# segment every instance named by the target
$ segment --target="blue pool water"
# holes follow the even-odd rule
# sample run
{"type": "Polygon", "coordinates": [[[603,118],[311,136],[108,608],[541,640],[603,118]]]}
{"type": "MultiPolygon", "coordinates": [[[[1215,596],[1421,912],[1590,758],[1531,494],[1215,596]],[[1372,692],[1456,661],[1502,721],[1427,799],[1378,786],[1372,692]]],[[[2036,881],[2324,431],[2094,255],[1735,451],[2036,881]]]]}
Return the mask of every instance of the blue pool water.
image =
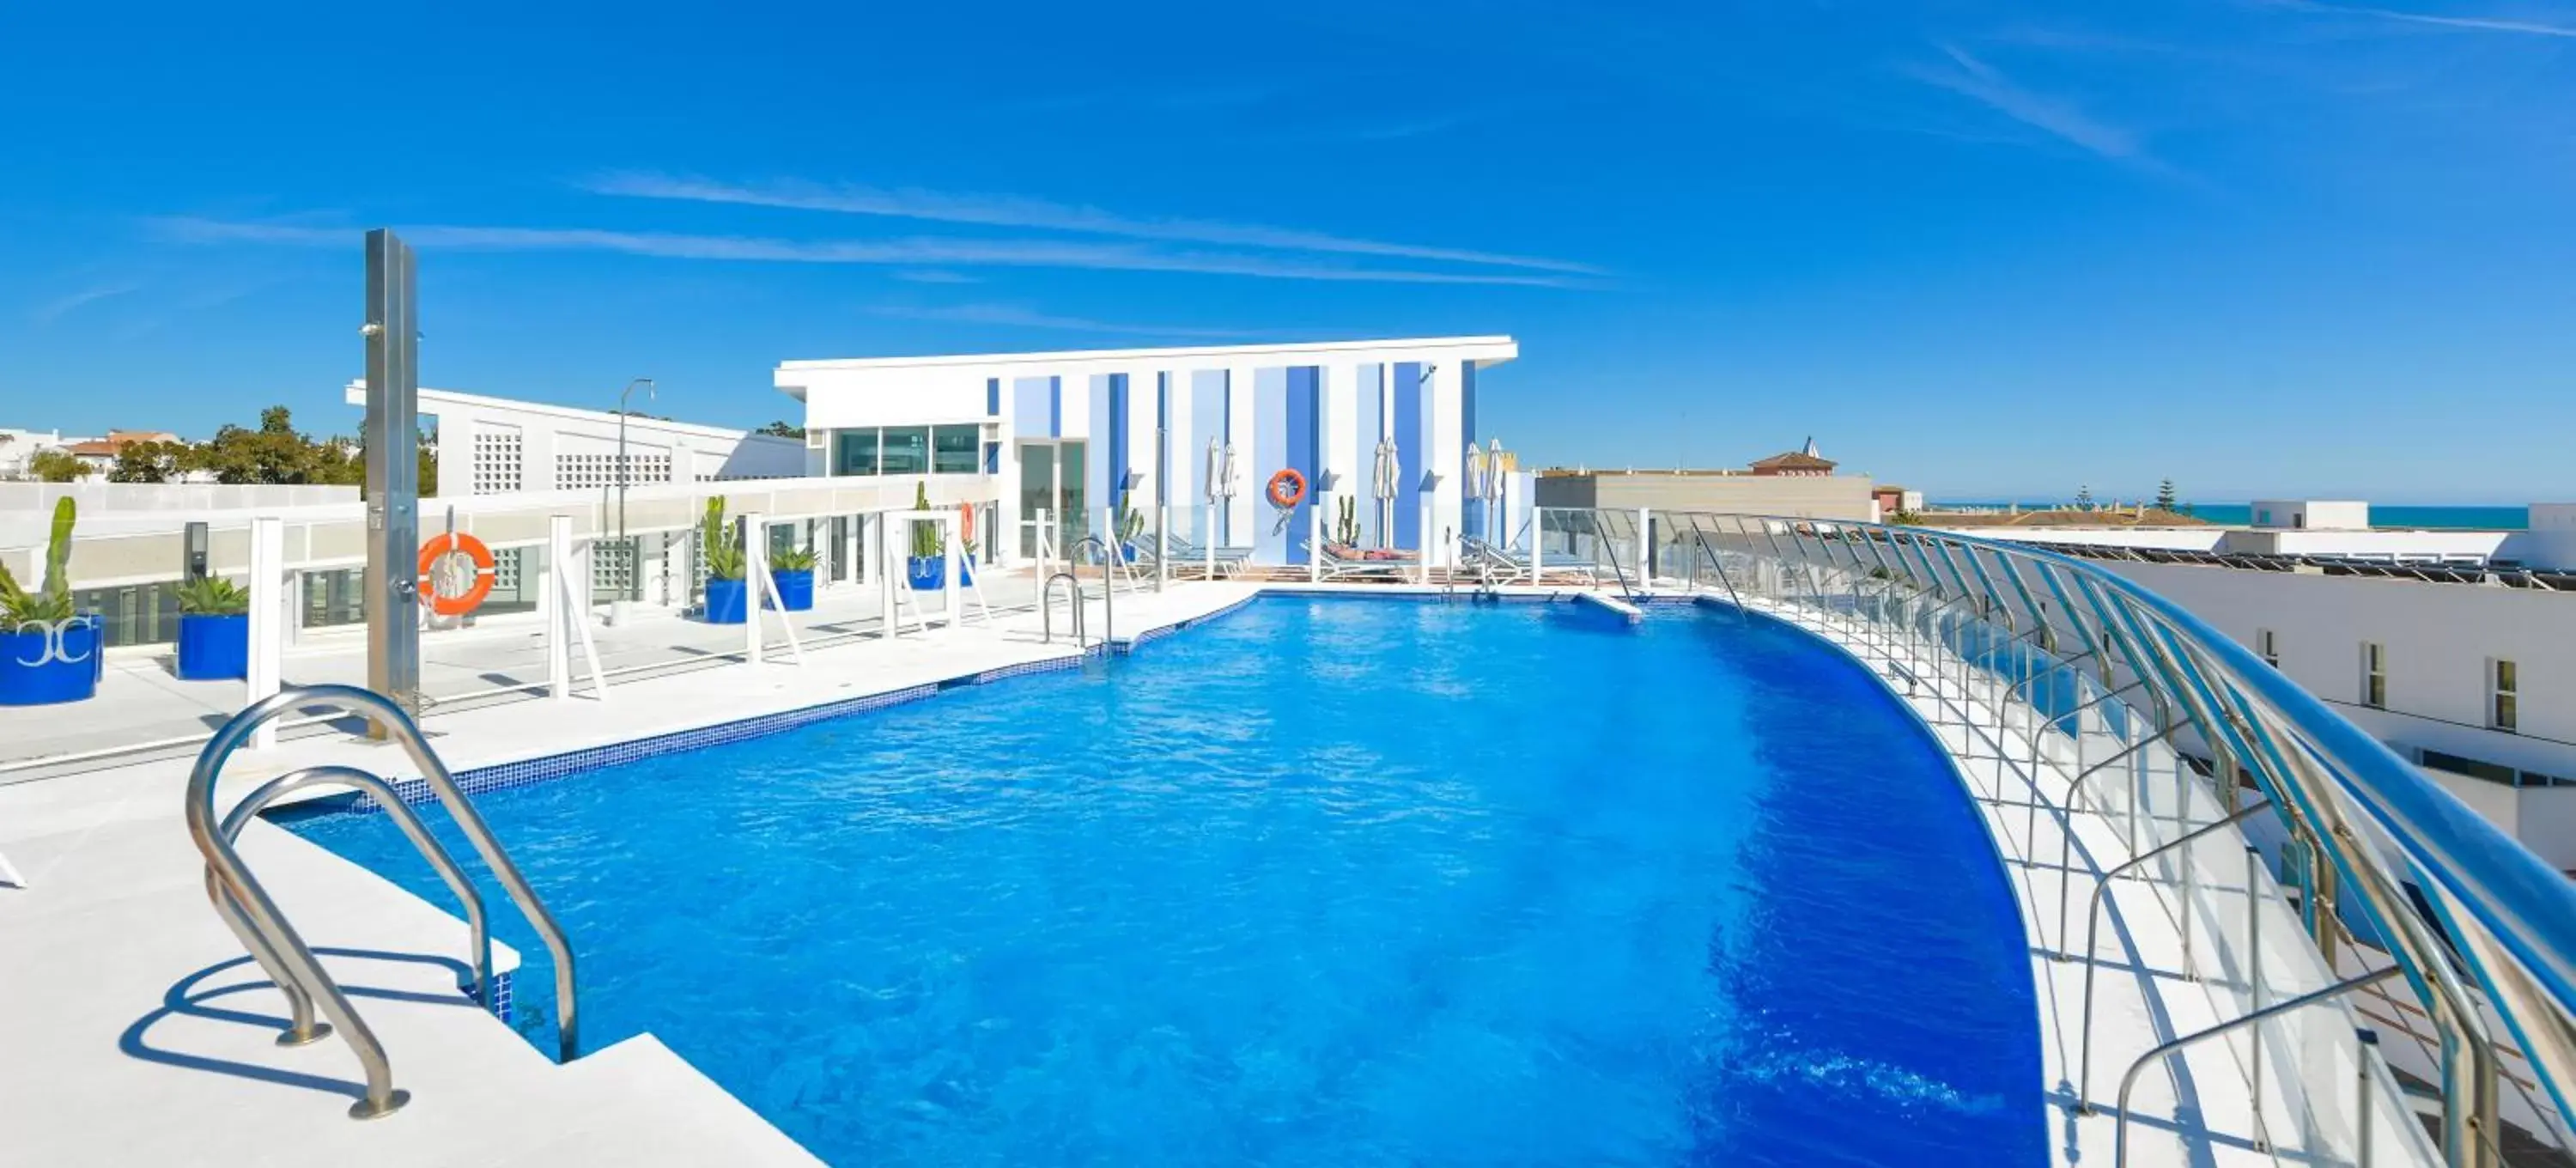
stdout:
{"type": "MultiPolygon", "coordinates": [[[[1271,599],[1092,669],[1013,679],[762,738],[479,796],[484,813],[570,931],[581,957],[585,1042],[591,1049],[648,1030],[826,1160],[839,1164],[2041,1164],[2046,1136],[2028,956],[2000,866],[1956,779],[1919,726],[1856,666],[1784,626],[1704,610],[1618,627],[1584,606],[1271,599]]],[[[295,829],[444,905],[445,894],[381,815],[296,819],[295,829]]],[[[551,1017],[544,951],[493,892],[501,934],[529,958],[518,979],[523,1020],[551,1017]]]]}

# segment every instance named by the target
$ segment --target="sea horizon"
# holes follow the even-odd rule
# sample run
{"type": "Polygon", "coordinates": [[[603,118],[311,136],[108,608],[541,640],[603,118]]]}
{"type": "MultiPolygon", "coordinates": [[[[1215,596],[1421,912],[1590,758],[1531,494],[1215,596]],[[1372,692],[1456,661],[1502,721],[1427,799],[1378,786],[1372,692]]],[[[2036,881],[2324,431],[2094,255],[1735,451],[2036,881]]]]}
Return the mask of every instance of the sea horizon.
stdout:
{"type": "MultiPolygon", "coordinates": [[[[2517,504],[2371,504],[2370,509],[2371,528],[2455,530],[2528,530],[2529,505],[2517,504]]],[[[2252,523],[2251,502],[2178,503],[2177,511],[2221,526],[2246,526],[2252,523]]],[[[2068,505],[2070,500],[1943,500],[1931,502],[1932,507],[1949,507],[2046,509],[2068,505]]]]}

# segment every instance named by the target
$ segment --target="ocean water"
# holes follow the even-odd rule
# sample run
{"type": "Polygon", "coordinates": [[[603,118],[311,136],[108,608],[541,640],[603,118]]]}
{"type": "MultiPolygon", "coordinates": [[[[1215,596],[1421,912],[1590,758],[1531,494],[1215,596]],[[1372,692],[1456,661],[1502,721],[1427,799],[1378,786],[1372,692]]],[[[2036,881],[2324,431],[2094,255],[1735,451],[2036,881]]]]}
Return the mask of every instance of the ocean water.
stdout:
{"type": "MultiPolygon", "coordinates": [[[[1272,598],[1091,669],[1018,678],[767,737],[479,796],[477,803],[575,939],[589,1048],[647,1030],[833,1164],[1398,1164],[2033,1165],[2045,1163],[2046,1122],[2028,952],[1999,862],[1954,774],[1919,726],[1856,665],[1783,625],[1703,611],[1613,625],[1581,606],[1272,598]]],[[[448,898],[384,817],[340,813],[291,818],[290,827],[444,905],[448,898]]],[[[528,958],[518,980],[523,1030],[550,1051],[551,975],[543,949],[492,888],[498,932],[528,958]]]]}
{"type": "MultiPolygon", "coordinates": [[[[2520,505],[2427,505],[2371,504],[2369,521],[2374,528],[2457,530],[2524,530],[2529,524],[2529,507],[2520,505]]],[[[2209,522],[2222,525],[2250,525],[2253,521],[2250,503],[2188,503],[2188,513],[2209,522]]],[[[2000,502],[1962,502],[1949,505],[2001,508],[2007,504],[2000,502]]],[[[2060,505],[2056,502],[2022,503],[2024,509],[2060,505]]]]}

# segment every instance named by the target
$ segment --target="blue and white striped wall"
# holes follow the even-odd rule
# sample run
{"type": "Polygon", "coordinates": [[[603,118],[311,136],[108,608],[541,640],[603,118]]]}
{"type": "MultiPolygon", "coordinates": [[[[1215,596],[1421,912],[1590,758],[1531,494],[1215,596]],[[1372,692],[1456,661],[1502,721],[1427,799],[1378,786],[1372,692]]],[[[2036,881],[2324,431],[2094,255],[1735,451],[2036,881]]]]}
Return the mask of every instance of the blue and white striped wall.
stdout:
{"type": "Polygon", "coordinates": [[[1386,341],[784,363],[775,374],[779,387],[805,399],[809,426],[953,421],[958,407],[969,401],[983,413],[996,458],[988,460],[1008,552],[1016,552],[1021,520],[1020,458],[1024,442],[1077,439],[1085,443],[1085,494],[1094,527],[1133,477],[1126,501],[1140,509],[1168,508],[1174,532],[1253,550],[1257,562],[1303,562],[1311,510],[1355,498],[1365,543],[1432,551],[1435,561],[1449,557],[1471,520],[1464,499],[1466,444],[1480,439],[1476,403],[1480,370],[1518,356],[1509,337],[1459,337],[1386,341]],[[1207,512],[1209,441],[1233,445],[1240,465],[1241,491],[1217,516],[1207,512]],[[1402,472],[1391,525],[1382,522],[1371,487],[1379,439],[1394,440],[1402,472]],[[1281,468],[1297,470],[1310,484],[1306,499],[1286,517],[1266,499],[1266,483],[1281,468]]]}

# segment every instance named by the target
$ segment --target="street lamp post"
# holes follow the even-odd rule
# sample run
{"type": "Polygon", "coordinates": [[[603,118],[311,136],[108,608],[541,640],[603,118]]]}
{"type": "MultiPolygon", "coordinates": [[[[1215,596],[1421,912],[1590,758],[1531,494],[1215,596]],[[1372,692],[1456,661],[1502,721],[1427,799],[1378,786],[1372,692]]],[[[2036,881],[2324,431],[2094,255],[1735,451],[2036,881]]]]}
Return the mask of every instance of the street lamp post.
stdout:
{"type": "Polygon", "coordinates": [[[627,593],[640,577],[640,566],[628,540],[626,525],[626,497],[630,474],[626,437],[629,398],[636,387],[641,386],[646,390],[648,401],[656,400],[656,388],[652,377],[633,378],[621,391],[617,435],[617,543],[619,556],[625,560],[628,584],[611,604],[611,622],[622,624],[627,593]]]}

